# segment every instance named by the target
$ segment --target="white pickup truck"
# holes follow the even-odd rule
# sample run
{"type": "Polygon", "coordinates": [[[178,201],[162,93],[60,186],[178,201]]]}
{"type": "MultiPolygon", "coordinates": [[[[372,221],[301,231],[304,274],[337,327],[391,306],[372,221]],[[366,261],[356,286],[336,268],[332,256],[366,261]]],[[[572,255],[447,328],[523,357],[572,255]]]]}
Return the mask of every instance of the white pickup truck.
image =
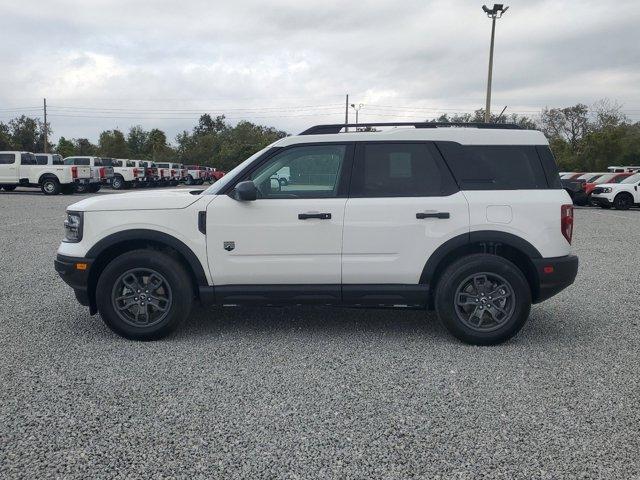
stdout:
{"type": "Polygon", "coordinates": [[[131,160],[137,168],[141,168],[143,172],[143,177],[140,186],[143,187],[154,187],[158,186],[159,178],[160,180],[159,170],[153,162],[144,160],[131,160]]]}
{"type": "Polygon", "coordinates": [[[89,182],[91,173],[89,167],[78,167],[64,166],[61,155],[51,154],[41,154],[35,155],[29,152],[15,151],[2,151],[0,155],[0,187],[7,191],[13,191],[17,186],[40,187],[43,193],[48,195],[65,194],[70,194],[74,192],[74,187],[89,182]]]}
{"type": "Polygon", "coordinates": [[[113,167],[107,166],[104,165],[102,157],[90,156],[73,156],[64,158],[64,165],[87,166],[91,167],[91,182],[87,185],[78,185],[75,190],[79,193],[84,193],[86,192],[95,193],[100,190],[101,186],[110,182],[114,175],[114,171],[113,167]]]}
{"type": "Polygon", "coordinates": [[[145,176],[145,172],[143,168],[138,168],[133,160],[123,159],[116,159],[104,158],[102,162],[106,167],[113,167],[114,171],[114,175],[111,181],[111,187],[116,190],[129,189],[133,186],[143,181],[145,176]]]}

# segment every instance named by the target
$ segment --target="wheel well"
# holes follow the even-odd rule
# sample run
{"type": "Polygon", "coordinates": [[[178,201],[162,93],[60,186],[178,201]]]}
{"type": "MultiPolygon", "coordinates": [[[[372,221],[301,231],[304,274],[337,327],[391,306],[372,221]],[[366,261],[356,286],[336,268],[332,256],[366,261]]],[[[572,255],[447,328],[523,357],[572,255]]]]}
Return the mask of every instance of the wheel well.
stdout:
{"type": "Polygon", "coordinates": [[[88,294],[92,311],[96,304],[95,296],[97,283],[101,274],[109,263],[115,258],[127,252],[140,249],[152,250],[164,253],[171,256],[182,264],[185,268],[191,280],[193,292],[196,297],[198,296],[198,280],[194,271],[187,259],[176,249],[160,241],[141,239],[134,239],[130,240],[124,240],[109,246],[102,251],[93,262],[91,266],[88,282],[88,294]]]}
{"type": "Polygon", "coordinates": [[[633,200],[633,196],[630,192],[624,191],[622,192],[620,192],[615,195],[614,199],[619,196],[628,196],[632,198],[633,200]]]}
{"type": "Polygon", "coordinates": [[[481,253],[496,255],[506,259],[513,263],[521,270],[527,281],[531,290],[532,299],[538,298],[539,292],[539,283],[537,280],[537,272],[529,257],[519,249],[507,244],[496,242],[472,242],[458,247],[449,252],[440,260],[428,282],[430,287],[428,305],[430,309],[434,308],[435,291],[438,283],[446,268],[455,261],[466,255],[481,253]]]}
{"type": "Polygon", "coordinates": [[[59,184],[59,180],[54,174],[48,173],[44,173],[39,177],[38,184],[41,184],[44,180],[48,179],[52,179],[58,182],[59,184]]]}

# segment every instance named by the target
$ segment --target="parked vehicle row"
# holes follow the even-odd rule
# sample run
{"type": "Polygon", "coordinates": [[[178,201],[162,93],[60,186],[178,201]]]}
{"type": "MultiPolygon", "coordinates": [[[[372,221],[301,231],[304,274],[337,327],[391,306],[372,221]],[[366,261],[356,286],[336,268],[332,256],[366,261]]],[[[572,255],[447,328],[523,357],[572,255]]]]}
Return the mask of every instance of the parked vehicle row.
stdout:
{"type": "Polygon", "coordinates": [[[224,176],[224,172],[211,167],[192,165],[186,167],[182,164],[170,162],[156,163],[152,161],[129,159],[118,159],[94,156],[73,156],[65,158],[58,154],[37,154],[21,151],[1,151],[0,156],[0,189],[11,191],[20,186],[40,188],[45,195],[81,193],[96,193],[105,185],[117,190],[150,187],[176,186],[182,183],[189,185],[201,185],[206,182],[213,183],[224,176]]]}
{"type": "Polygon", "coordinates": [[[562,185],[571,197],[574,204],[579,205],[596,205],[607,209],[613,207],[622,211],[640,203],[640,197],[638,193],[638,186],[640,186],[640,172],[634,167],[609,167],[609,172],[561,172],[560,176],[562,185]]]}

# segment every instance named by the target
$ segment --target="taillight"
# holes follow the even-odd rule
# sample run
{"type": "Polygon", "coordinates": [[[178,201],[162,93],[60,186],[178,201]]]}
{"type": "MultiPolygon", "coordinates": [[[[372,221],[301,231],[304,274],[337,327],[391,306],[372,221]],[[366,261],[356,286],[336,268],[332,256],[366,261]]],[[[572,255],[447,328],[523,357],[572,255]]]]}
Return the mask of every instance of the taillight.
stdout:
{"type": "Polygon", "coordinates": [[[100,178],[105,178],[106,174],[105,176],[105,169],[104,167],[100,167],[99,172],[100,178]]]}
{"type": "Polygon", "coordinates": [[[175,170],[171,170],[171,176],[175,176],[176,172],[175,170]]]}
{"type": "Polygon", "coordinates": [[[134,168],[133,171],[133,176],[136,177],[138,176],[139,170],[136,168],[134,168]]]}
{"type": "Polygon", "coordinates": [[[72,178],[74,179],[78,178],[78,171],[77,166],[72,166],[71,170],[72,174],[72,178]]]}
{"type": "Polygon", "coordinates": [[[561,232],[566,239],[571,245],[572,239],[573,228],[574,218],[574,212],[573,205],[569,204],[561,205],[561,232]]]}

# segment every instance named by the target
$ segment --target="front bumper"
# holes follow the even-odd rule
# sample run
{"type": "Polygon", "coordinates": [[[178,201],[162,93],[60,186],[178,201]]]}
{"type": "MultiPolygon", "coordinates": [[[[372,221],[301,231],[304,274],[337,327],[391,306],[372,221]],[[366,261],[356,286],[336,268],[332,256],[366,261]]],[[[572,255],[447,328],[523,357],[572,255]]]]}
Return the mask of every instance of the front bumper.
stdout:
{"type": "Polygon", "coordinates": [[[95,306],[91,305],[88,290],[89,278],[91,266],[93,260],[84,258],[74,257],[69,257],[58,254],[54,262],[55,269],[59,276],[70,286],[74,289],[75,295],[80,304],[86,306],[90,306],[91,314],[95,314],[95,306]]]}
{"type": "Polygon", "coordinates": [[[591,198],[591,202],[596,205],[601,206],[609,206],[609,208],[612,204],[612,201],[607,198],[603,196],[596,196],[592,195],[591,198]]]}
{"type": "Polygon", "coordinates": [[[579,261],[577,256],[573,255],[552,258],[534,259],[533,261],[539,280],[538,290],[534,300],[534,304],[543,301],[557,294],[569,286],[573,283],[577,274],[579,261]]]}

